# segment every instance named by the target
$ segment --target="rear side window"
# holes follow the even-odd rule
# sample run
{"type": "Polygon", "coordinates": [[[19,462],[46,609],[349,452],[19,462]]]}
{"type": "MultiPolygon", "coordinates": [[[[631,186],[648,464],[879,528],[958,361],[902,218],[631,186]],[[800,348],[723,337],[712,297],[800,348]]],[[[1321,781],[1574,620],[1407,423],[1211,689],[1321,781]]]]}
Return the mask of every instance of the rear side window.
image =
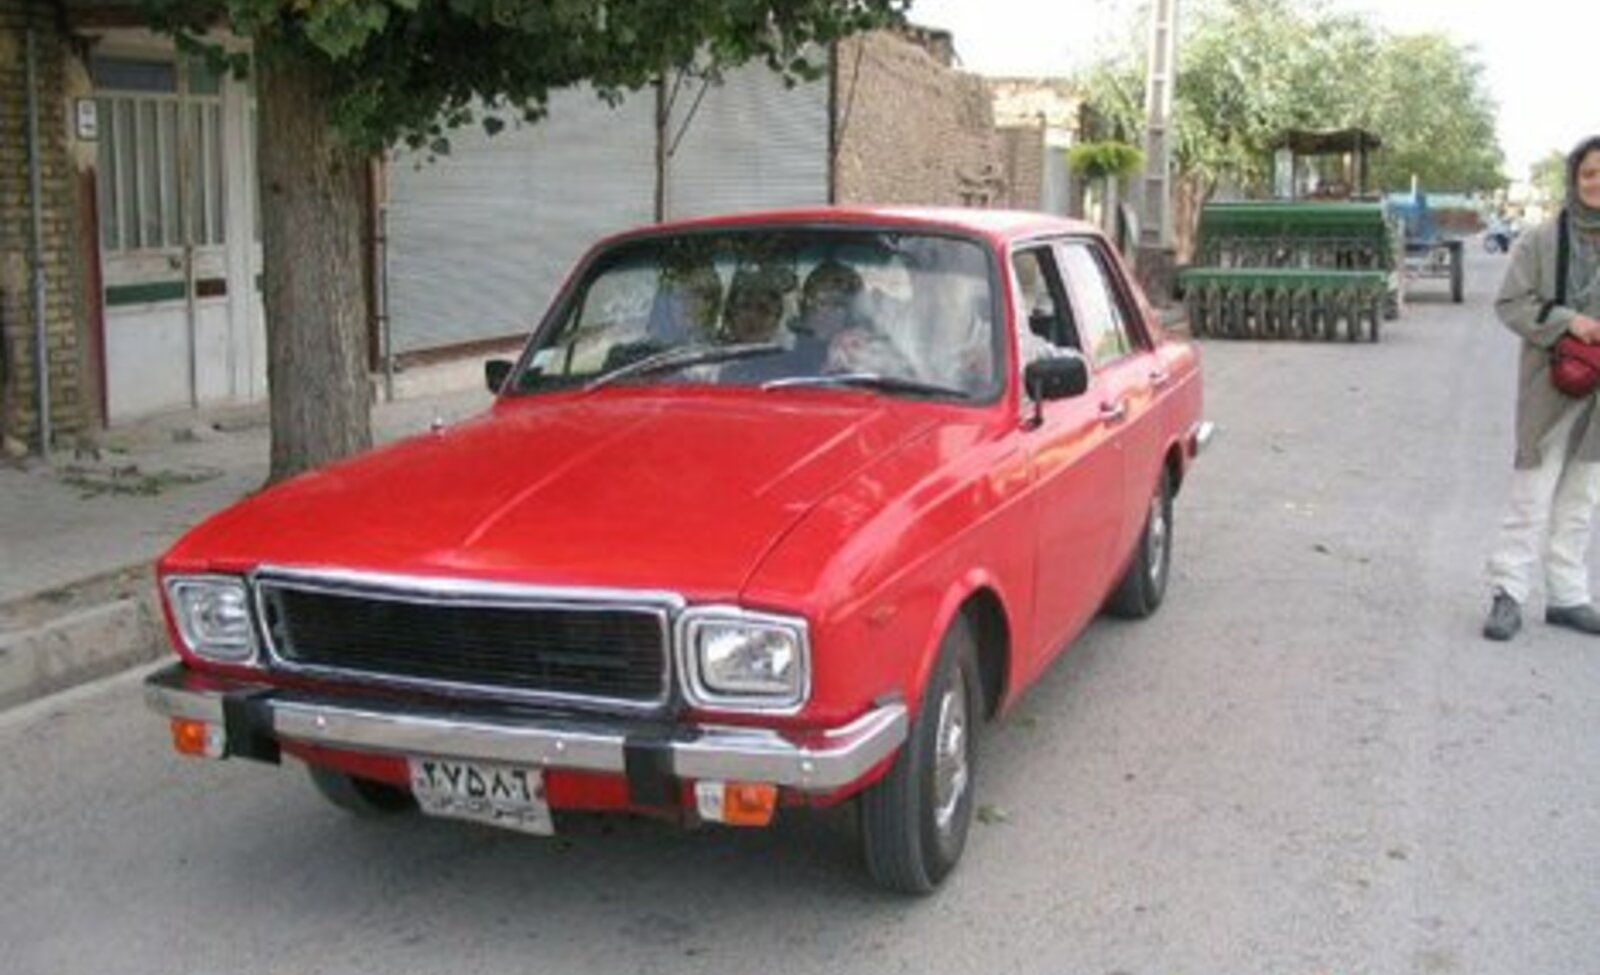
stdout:
{"type": "Polygon", "coordinates": [[[1130,323],[1132,318],[1119,291],[1110,279],[1101,254],[1090,242],[1074,241],[1058,244],[1057,253],[1073,306],[1084,353],[1097,365],[1104,365],[1131,354],[1136,347],[1130,323]]]}

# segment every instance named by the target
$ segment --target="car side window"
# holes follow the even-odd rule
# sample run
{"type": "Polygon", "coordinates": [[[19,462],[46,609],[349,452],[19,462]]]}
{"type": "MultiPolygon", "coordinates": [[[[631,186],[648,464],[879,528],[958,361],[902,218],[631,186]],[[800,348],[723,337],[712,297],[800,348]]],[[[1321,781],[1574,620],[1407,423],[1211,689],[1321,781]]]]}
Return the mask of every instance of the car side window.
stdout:
{"type": "Polygon", "coordinates": [[[1076,333],[1070,307],[1060,281],[1050,247],[1040,246],[1015,251],[1012,256],[1012,265],[1018,291],[1017,300],[1018,315],[1025,329],[1024,340],[1042,340],[1058,347],[1067,348],[1076,346],[1076,333]]]}
{"type": "Polygon", "coordinates": [[[1137,347],[1130,326],[1132,317],[1119,290],[1110,278],[1104,258],[1089,241],[1069,241],[1056,247],[1082,338],[1082,351],[1097,365],[1105,365],[1131,354],[1137,347]]]}

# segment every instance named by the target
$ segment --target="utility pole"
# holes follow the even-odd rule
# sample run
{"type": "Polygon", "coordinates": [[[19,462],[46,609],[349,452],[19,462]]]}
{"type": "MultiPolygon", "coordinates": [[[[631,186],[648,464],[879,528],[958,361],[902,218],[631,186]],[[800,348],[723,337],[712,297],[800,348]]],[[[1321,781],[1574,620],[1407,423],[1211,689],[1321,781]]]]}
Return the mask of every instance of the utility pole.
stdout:
{"type": "Polygon", "coordinates": [[[1150,42],[1148,50],[1145,107],[1146,111],[1144,192],[1142,199],[1140,245],[1147,247],[1171,247],[1173,243],[1170,132],[1173,110],[1173,93],[1177,44],[1177,0],[1153,0],[1150,42]]]}
{"type": "Polygon", "coordinates": [[[1136,264],[1137,274],[1151,300],[1158,305],[1169,304],[1173,293],[1176,261],[1171,184],[1171,133],[1177,49],[1178,0],[1152,0],[1150,40],[1147,61],[1146,84],[1145,168],[1139,205],[1140,228],[1136,264]]]}

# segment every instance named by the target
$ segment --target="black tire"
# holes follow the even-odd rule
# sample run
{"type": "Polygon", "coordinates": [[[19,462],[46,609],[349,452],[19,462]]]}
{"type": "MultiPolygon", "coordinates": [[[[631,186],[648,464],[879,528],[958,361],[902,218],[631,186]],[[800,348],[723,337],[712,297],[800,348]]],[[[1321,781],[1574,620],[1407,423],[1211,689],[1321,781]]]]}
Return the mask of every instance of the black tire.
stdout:
{"type": "Polygon", "coordinates": [[[412,811],[417,807],[409,790],[384,783],[351,775],[317,765],[309,765],[308,769],[312,782],[319,793],[333,805],[351,814],[362,817],[378,817],[412,811]]]}
{"type": "Polygon", "coordinates": [[[962,854],[973,816],[976,766],[976,729],[981,716],[981,679],[972,627],[960,617],[946,634],[918,714],[908,738],[886,776],[863,794],[859,801],[864,860],[870,875],[879,886],[897,893],[923,895],[932,892],[952,870],[962,854]]]}
{"type": "Polygon", "coordinates": [[[1163,466],[1152,495],[1144,528],[1130,563],[1107,604],[1108,611],[1115,616],[1130,619],[1143,619],[1153,614],[1163,602],[1170,572],[1173,532],[1171,487],[1169,474],[1163,466]]]}

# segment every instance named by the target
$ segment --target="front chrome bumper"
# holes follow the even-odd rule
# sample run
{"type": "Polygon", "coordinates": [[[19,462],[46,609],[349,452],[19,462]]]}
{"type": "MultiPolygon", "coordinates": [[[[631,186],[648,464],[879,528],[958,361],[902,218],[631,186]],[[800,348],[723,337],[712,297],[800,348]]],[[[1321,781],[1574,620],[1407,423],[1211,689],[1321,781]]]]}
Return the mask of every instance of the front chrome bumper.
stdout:
{"type": "Polygon", "coordinates": [[[1214,422],[1208,421],[1201,421],[1194,426],[1190,433],[1191,455],[1197,457],[1208,448],[1216,433],[1216,426],[1214,422]]]}
{"type": "Polygon", "coordinates": [[[466,708],[457,711],[417,709],[394,702],[351,703],[305,693],[207,677],[198,681],[184,664],[175,664],[148,677],[145,684],[146,703],[158,714],[225,726],[229,740],[271,739],[360,752],[505,763],[631,775],[643,764],[679,779],[765,782],[805,792],[828,793],[852,784],[893,753],[907,738],[909,723],[904,703],[882,704],[843,727],[802,734],[717,725],[677,726],[667,729],[630,722],[616,724],[559,717],[501,714],[466,708]]]}

